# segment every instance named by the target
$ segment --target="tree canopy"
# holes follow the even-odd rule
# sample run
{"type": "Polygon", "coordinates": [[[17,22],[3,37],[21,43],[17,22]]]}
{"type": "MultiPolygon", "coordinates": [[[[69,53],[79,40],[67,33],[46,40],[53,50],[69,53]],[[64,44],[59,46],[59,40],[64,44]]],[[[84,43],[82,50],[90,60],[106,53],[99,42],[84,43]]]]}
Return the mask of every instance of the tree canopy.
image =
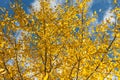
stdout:
{"type": "Polygon", "coordinates": [[[40,3],[41,7],[39,12],[34,11],[30,14],[25,13],[25,11],[22,7],[21,3],[17,1],[9,5],[12,10],[14,14],[9,14],[9,10],[2,8],[1,9],[2,12],[0,16],[0,80],[57,80],[105,80],[103,79],[111,80],[114,76],[120,77],[120,48],[120,8],[117,4],[117,1],[115,0],[114,1],[115,8],[111,10],[111,13],[114,13],[115,16],[112,16],[107,20],[95,25],[96,20],[98,16],[96,12],[91,16],[88,15],[89,9],[88,3],[92,0],[78,0],[76,5],[68,5],[66,0],[66,4],[62,5],[55,6],[55,11],[50,7],[50,3],[47,1],[41,1],[40,3]],[[111,23],[110,21],[112,17],[115,17],[115,22],[111,23]]]}

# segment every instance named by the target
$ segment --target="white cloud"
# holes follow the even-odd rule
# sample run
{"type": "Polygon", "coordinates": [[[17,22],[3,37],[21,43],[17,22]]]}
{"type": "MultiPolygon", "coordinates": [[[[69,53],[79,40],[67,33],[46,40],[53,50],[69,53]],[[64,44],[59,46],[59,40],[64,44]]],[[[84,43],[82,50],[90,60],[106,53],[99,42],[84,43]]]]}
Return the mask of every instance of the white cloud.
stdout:
{"type": "Polygon", "coordinates": [[[89,7],[92,7],[93,3],[93,0],[92,0],[88,3],[89,7]]]}
{"type": "Polygon", "coordinates": [[[103,21],[106,23],[108,21],[111,23],[115,23],[115,17],[114,13],[111,12],[111,8],[109,8],[105,13],[104,18],[103,16],[103,21]]]}
{"type": "Polygon", "coordinates": [[[56,0],[51,0],[50,3],[51,8],[56,8],[54,7],[58,5],[57,4],[56,0]]]}
{"type": "Polygon", "coordinates": [[[31,4],[33,11],[40,11],[40,1],[39,0],[36,0],[31,4]]]}
{"type": "MultiPolygon", "coordinates": [[[[40,0],[36,0],[30,5],[32,6],[32,10],[29,11],[33,12],[31,11],[37,12],[35,11],[40,11],[40,0]]],[[[59,4],[62,4],[64,0],[50,0],[50,6],[54,11],[55,7],[56,6],[59,4]]],[[[89,7],[91,7],[93,3],[93,0],[90,0],[92,1],[88,3],[89,7]]],[[[74,1],[76,0],[72,0],[74,1]]]]}
{"type": "MultiPolygon", "coordinates": [[[[40,0],[36,0],[31,4],[32,8],[31,13],[33,11],[34,12],[38,11],[39,13],[40,9],[40,0]]],[[[55,7],[56,5],[57,7],[57,3],[56,0],[51,0],[50,3],[50,7],[54,9],[55,7]]]]}

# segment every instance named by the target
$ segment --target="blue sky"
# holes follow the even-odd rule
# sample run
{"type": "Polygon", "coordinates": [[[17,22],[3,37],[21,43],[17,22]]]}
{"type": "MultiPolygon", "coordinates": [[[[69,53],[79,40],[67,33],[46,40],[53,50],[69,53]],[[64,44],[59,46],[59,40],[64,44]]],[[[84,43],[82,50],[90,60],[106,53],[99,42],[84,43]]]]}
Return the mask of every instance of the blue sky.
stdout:
{"type": "MultiPolygon", "coordinates": [[[[23,3],[23,7],[27,13],[29,12],[28,7],[36,0],[22,0],[23,3]]],[[[11,1],[15,1],[13,0],[0,0],[0,7],[10,8],[9,7],[9,2],[11,1]]]]}
{"type": "MultiPolygon", "coordinates": [[[[90,6],[90,12],[94,12],[95,10],[97,12],[99,17],[98,18],[98,22],[99,22],[104,19],[105,15],[108,10],[113,8],[113,0],[93,0],[90,6]],[[101,11],[102,12],[99,11],[100,9],[101,11]]],[[[23,4],[23,7],[28,14],[29,12],[28,7],[36,1],[34,0],[22,0],[23,4]]],[[[0,7],[4,7],[9,8],[9,4],[10,0],[4,0],[0,0],[0,7]]],[[[120,0],[118,0],[119,5],[120,4],[120,0]]],[[[66,0],[61,0],[63,1],[64,1],[66,0]]],[[[60,0],[56,0],[59,1],[60,1],[60,0]]],[[[12,1],[14,0],[11,0],[12,1]]]]}
{"type": "Polygon", "coordinates": [[[98,21],[101,21],[103,18],[106,11],[111,7],[112,7],[112,1],[114,0],[93,0],[92,7],[91,5],[91,10],[92,12],[95,11],[98,13],[99,16],[98,19],[99,17],[98,21]],[[102,11],[103,12],[99,12],[100,8],[102,11]]]}

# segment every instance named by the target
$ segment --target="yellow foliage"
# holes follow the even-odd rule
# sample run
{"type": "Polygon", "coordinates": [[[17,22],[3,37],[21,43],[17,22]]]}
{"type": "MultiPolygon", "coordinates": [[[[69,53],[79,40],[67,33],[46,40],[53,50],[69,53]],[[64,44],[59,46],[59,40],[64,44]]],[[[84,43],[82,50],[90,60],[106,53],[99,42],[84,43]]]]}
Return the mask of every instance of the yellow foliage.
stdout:
{"type": "Polygon", "coordinates": [[[114,0],[115,5],[117,2],[117,0],[114,0]]]}
{"type": "Polygon", "coordinates": [[[48,80],[48,74],[47,72],[44,78],[44,80],[48,80]]]}
{"type": "MultiPolygon", "coordinates": [[[[96,11],[93,12],[94,16],[89,16],[88,13],[89,9],[88,2],[92,0],[86,0],[78,1],[77,5],[75,6],[68,6],[68,4],[64,5],[65,6],[60,5],[55,7],[57,9],[53,10],[48,2],[43,0],[44,1],[40,1],[40,6],[41,4],[40,11],[38,12],[34,12],[30,14],[26,14],[24,10],[21,6],[21,5],[16,2],[12,8],[14,15],[10,17],[9,16],[7,11],[6,14],[2,16],[4,20],[0,22],[1,27],[0,28],[0,67],[2,67],[0,70],[0,74],[5,76],[1,77],[0,76],[0,80],[1,80],[5,77],[8,80],[30,80],[36,78],[39,80],[54,80],[58,79],[63,80],[70,80],[75,79],[79,80],[81,79],[86,80],[90,79],[91,80],[102,80],[106,78],[112,79],[114,73],[115,74],[119,76],[119,70],[116,69],[116,67],[120,68],[119,64],[120,56],[120,37],[119,30],[120,24],[118,23],[119,21],[119,16],[120,18],[119,12],[120,8],[116,7],[113,11],[117,17],[116,18],[116,24],[110,24],[110,20],[111,18],[106,21],[106,23],[103,21],[100,23],[93,26],[92,23],[96,23],[97,13],[96,11]],[[6,24],[7,28],[6,31],[3,29],[6,24]],[[109,24],[115,28],[110,28],[109,24]],[[19,26],[17,26],[17,23],[19,23],[19,26]],[[18,34],[20,29],[20,34],[18,34]]],[[[70,1],[66,0],[67,4],[70,1]]],[[[114,0],[116,4],[117,1],[118,0],[114,0]]]]}
{"type": "Polygon", "coordinates": [[[5,69],[0,68],[2,69],[0,69],[0,74],[5,74],[6,73],[5,69]]]}

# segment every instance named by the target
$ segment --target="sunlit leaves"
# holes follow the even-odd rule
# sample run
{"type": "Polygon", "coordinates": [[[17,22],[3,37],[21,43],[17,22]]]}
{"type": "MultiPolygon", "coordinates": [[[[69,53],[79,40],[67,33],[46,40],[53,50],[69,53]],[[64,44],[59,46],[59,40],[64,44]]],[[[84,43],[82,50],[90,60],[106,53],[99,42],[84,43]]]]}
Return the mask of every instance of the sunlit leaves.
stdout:
{"type": "Polygon", "coordinates": [[[44,80],[48,80],[48,73],[47,73],[44,78],[44,80]]]}
{"type": "MultiPolygon", "coordinates": [[[[17,3],[10,7],[13,9],[13,10],[15,14],[12,16],[10,18],[7,11],[3,16],[2,15],[3,19],[0,23],[0,74],[4,75],[4,76],[0,77],[0,79],[4,78],[9,79],[13,78],[17,80],[18,79],[33,79],[38,78],[36,79],[50,80],[59,79],[63,80],[82,79],[90,79],[97,80],[97,79],[101,80],[107,78],[112,79],[113,75],[117,75],[118,76],[120,75],[119,70],[113,70],[117,67],[120,68],[119,64],[120,48],[119,50],[120,45],[120,41],[119,26],[118,21],[114,24],[110,24],[110,19],[108,19],[105,24],[105,22],[101,22],[101,24],[92,25],[95,23],[97,16],[97,12],[95,11],[93,12],[94,16],[88,16],[88,2],[91,0],[83,0],[78,2],[76,6],[68,6],[68,4],[61,6],[62,5],[57,6],[55,10],[54,11],[50,8],[50,4],[49,3],[45,1],[40,3],[41,7],[39,12],[35,12],[31,14],[26,14],[24,10],[21,5],[17,3]],[[20,35],[16,32],[20,31],[18,30],[22,30],[20,35]],[[5,29],[7,26],[7,30],[5,29]],[[13,62],[10,61],[12,60],[13,62]]],[[[116,21],[117,20],[119,20],[119,8],[116,7],[113,11],[117,17],[116,21]]]]}
{"type": "Polygon", "coordinates": [[[117,0],[114,0],[114,4],[118,3],[117,2],[117,0]]]}
{"type": "Polygon", "coordinates": [[[6,73],[5,69],[0,68],[2,69],[0,69],[0,74],[5,74],[6,73]]]}

